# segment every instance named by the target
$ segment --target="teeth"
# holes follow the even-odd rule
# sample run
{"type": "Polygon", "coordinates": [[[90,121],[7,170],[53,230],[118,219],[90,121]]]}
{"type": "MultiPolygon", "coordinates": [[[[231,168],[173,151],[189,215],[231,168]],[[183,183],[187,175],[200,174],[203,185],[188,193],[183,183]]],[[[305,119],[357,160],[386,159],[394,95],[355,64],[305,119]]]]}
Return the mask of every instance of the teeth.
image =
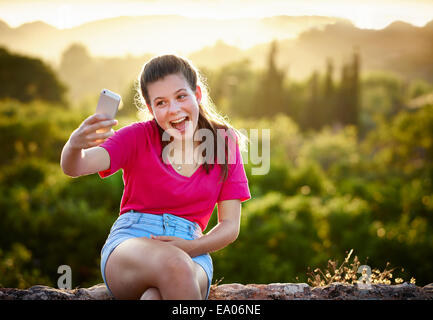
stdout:
{"type": "Polygon", "coordinates": [[[185,117],[182,118],[175,121],[172,121],[170,122],[176,124],[181,122],[187,118],[185,117]]]}

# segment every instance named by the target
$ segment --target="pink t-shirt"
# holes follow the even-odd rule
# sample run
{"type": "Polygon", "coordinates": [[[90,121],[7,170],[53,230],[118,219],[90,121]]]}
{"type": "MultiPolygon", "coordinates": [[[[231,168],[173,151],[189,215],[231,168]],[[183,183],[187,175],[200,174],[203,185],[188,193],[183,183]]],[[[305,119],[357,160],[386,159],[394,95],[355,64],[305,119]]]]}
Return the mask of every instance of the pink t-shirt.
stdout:
{"type": "Polygon", "coordinates": [[[199,167],[191,177],[182,176],[169,164],[164,163],[161,158],[161,152],[162,148],[158,129],[155,119],[144,122],[138,122],[122,128],[100,145],[107,150],[110,156],[110,168],[104,171],[99,172],[100,177],[104,178],[116,173],[119,169],[123,169],[124,190],[120,207],[120,215],[131,210],[145,213],[158,214],[169,213],[198,223],[203,231],[205,230],[216,203],[224,200],[239,199],[243,202],[251,198],[243,163],[238,144],[234,143],[236,147],[236,162],[229,160],[227,181],[220,183],[220,172],[222,168],[220,164],[211,165],[208,175],[203,166],[199,167]]]}

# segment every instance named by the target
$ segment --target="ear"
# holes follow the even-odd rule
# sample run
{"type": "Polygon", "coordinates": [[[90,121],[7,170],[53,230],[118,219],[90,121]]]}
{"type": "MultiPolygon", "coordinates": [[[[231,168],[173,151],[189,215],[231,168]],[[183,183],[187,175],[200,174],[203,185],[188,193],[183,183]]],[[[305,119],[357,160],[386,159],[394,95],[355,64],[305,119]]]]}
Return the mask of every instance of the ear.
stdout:
{"type": "Polygon", "coordinates": [[[195,94],[198,104],[200,104],[202,98],[202,94],[201,87],[198,85],[196,85],[196,89],[195,94]]]}

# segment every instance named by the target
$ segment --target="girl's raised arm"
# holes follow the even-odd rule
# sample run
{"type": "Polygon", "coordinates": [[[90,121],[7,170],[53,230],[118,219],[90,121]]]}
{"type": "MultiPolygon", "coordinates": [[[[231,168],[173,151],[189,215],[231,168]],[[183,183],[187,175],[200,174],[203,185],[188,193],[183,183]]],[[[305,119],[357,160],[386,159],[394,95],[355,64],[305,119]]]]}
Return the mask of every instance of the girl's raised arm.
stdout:
{"type": "Polygon", "coordinates": [[[107,115],[101,114],[94,114],[86,119],[71,135],[64,147],[62,151],[60,164],[64,173],[72,177],[76,177],[95,173],[106,170],[110,167],[110,157],[107,151],[103,147],[97,147],[115,132],[110,127],[117,124],[117,120],[110,119],[107,115]],[[105,132],[97,132],[98,129],[103,129],[108,128],[109,130],[105,132]]]}

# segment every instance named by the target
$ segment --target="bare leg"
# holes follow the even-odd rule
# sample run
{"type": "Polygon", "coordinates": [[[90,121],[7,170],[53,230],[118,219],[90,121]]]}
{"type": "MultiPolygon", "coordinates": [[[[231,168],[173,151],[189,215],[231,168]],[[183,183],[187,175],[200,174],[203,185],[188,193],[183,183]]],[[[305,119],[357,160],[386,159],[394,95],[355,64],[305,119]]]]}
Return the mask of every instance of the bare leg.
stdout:
{"type": "Polygon", "coordinates": [[[206,273],[202,267],[197,263],[195,263],[195,269],[196,277],[198,280],[200,288],[201,294],[201,298],[202,300],[206,299],[206,296],[208,288],[208,278],[206,273]]]}
{"type": "Polygon", "coordinates": [[[142,237],[129,239],[121,243],[112,253],[107,262],[105,274],[108,284],[116,299],[135,299],[146,298],[150,295],[156,296],[155,290],[145,292],[150,288],[157,288],[160,296],[164,299],[189,299],[196,300],[203,299],[202,295],[203,289],[203,276],[204,272],[197,272],[197,264],[182,250],[172,245],[142,237]]]}
{"type": "Polygon", "coordinates": [[[200,287],[195,274],[195,263],[185,252],[179,249],[180,250],[179,255],[174,255],[165,260],[165,264],[164,271],[161,275],[158,280],[157,286],[164,300],[200,300],[201,296],[200,287]]]}
{"type": "MultiPolygon", "coordinates": [[[[201,292],[201,298],[204,299],[206,298],[208,284],[208,280],[207,275],[201,266],[195,263],[195,267],[198,279],[199,279],[199,283],[201,292]]],[[[160,292],[158,288],[151,287],[146,290],[141,297],[140,300],[162,300],[162,297],[160,292]]]]}
{"type": "Polygon", "coordinates": [[[151,287],[146,290],[141,297],[140,300],[162,300],[162,297],[158,289],[153,287],[151,287]]]}

